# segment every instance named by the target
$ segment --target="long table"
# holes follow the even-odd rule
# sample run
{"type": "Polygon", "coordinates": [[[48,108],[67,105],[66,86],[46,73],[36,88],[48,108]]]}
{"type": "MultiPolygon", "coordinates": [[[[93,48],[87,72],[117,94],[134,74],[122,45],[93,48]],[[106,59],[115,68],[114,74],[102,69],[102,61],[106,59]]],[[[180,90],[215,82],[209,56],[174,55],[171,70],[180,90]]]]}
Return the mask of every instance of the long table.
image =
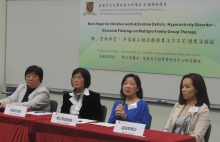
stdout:
{"type": "Polygon", "coordinates": [[[58,142],[71,142],[75,141],[92,142],[104,142],[115,141],[119,142],[123,141],[130,142],[143,142],[141,141],[153,142],[157,141],[158,142],[196,142],[195,137],[164,132],[152,130],[145,130],[143,137],[129,135],[118,133],[113,132],[113,127],[106,127],[89,124],[90,123],[84,124],[77,124],[77,127],[64,125],[49,122],[51,119],[51,115],[35,116],[27,114],[25,118],[6,115],[4,115],[1,111],[0,116],[0,127],[1,125],[0,134],[0,141],[9,142],[19,142],[17,141],[26,142],[51,142],[49,141],[58,142]]]}
{"type": "Polygon", "coordinates": [[[39,116],[41,117],[31,115],[27,115],[24,117],[15,117],[17,116],[6,115],[2,112],[0,112],[0,142],[32,142],[31,138],[34,132],[33,130],[34,122],[41,121],[50,117],[48,116],[39,116]]]}

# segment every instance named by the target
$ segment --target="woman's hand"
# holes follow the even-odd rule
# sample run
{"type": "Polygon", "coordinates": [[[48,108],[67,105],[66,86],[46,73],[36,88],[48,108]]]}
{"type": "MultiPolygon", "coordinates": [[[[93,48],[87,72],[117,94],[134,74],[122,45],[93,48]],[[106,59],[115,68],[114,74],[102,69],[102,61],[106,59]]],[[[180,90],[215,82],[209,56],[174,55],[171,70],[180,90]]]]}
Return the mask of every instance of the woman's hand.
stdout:
{"type": "Polygon", "coordinates": [[[5,108],[7,104],[11,104],[9,103],[2,103],[0,106],[0,108],[5,108]]]}
{"type": "Polygon", "coordinates": [[[121,117],[122,119],[126,119],[127,115],[124,110],[124,106],[120,104],[116,107],[116,110],[115,108],[116,114],[114,115],[121,117]]]}

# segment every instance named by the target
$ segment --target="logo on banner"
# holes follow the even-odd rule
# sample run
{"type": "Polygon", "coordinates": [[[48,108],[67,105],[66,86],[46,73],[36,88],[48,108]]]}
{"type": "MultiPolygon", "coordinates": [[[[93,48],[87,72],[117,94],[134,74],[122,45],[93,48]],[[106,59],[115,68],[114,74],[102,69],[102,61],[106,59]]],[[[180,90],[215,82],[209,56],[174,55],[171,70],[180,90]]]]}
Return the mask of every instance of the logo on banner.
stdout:
{"type": "Polygon", "coordinates": [[[96,13],[94,11],[93,13],[94,7],[94,2],[86,2],[86,12],[82,14],[85,16],[86,15],[94,15],[95,17],[96,13]]]}

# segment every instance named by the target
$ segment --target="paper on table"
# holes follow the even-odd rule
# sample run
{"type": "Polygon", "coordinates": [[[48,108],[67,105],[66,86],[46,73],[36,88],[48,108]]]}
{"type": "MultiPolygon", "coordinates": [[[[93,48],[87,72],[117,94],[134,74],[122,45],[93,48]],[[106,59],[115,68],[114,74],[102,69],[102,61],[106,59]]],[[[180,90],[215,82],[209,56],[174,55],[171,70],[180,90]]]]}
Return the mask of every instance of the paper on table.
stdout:
{"type": "Polygon", "coordinates": [[[114,127],[116,125],[114,124],[101,122],[97,122],[99,123],[90,123],[90,124],[102,126],[109,127],[114,127]]]}
{"type": "Polygon", "coordinates": [[[82,119],[78,118],[77,120],[77,124],[83,124],[93,122],[97,121],[96,120],[82,119]]]}
{"type": "Polygon", "coordinates": [[[53,113],[48,112],[38,111],[34,111],[32,112],[26,112],[26,114],[35,115],[39,116],[40,115],[48,115],[53,113]]]}

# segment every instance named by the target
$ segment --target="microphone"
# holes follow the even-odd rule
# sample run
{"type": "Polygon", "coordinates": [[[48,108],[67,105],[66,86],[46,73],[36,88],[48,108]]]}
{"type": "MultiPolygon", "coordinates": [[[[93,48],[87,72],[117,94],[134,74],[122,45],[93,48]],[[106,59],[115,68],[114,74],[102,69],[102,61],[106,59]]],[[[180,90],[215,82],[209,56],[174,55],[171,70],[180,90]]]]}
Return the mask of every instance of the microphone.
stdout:
{"type": "MultiPolygon", "coordinates": [[[[121,98],[121,103],[119,104],[124,105],[126,98],[126,96],[124,94],[121,98]]],[[[120,118],[120,116],[117,116],[118,121],[120,118]]]]}

